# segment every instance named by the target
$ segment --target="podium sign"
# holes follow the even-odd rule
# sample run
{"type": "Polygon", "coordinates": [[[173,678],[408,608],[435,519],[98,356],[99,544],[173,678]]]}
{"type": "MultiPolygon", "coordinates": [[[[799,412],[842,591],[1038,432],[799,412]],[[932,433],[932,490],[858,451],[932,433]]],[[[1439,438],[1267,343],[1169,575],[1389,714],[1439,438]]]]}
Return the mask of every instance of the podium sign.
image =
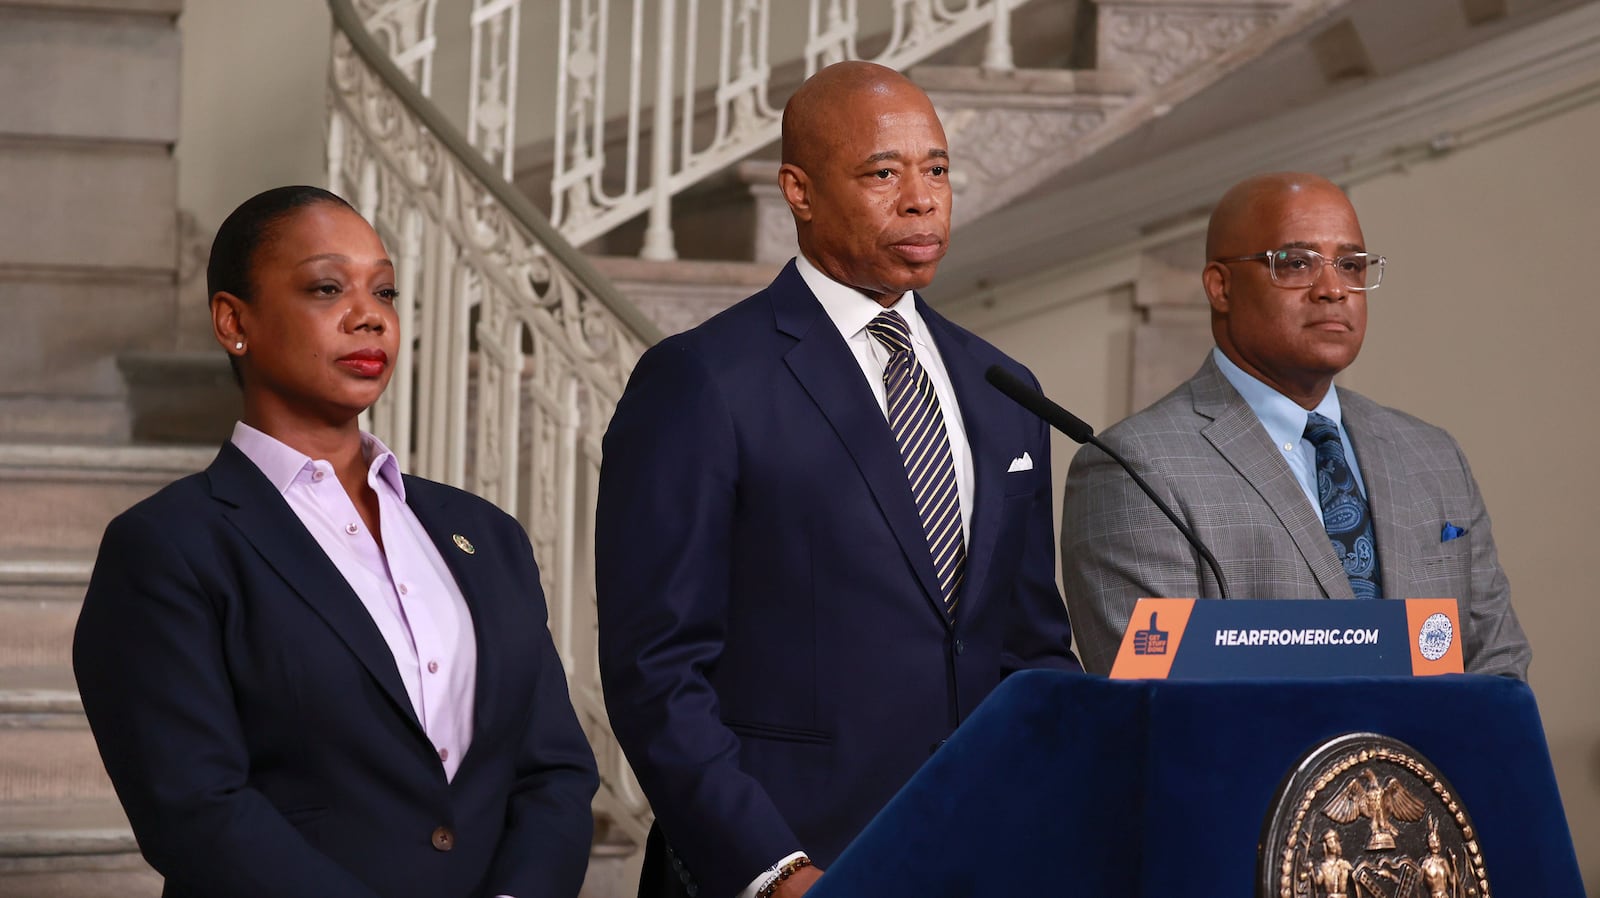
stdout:
{"type": "Polygon", "coordinates": [[[1110,675],[1113,679],[1185,679],[1312,678],[1342,676],[1423,676],[1463,672],[1462,638],[1456,599],[1356,600],[1206,600],[1141,598],[1136,604],[1110,675]]]}

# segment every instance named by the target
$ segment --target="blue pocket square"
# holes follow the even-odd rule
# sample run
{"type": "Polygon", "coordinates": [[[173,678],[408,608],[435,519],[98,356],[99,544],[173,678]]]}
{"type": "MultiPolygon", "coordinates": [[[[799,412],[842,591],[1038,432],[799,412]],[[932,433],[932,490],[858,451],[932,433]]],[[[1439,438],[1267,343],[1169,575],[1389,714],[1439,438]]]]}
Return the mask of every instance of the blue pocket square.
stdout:
{"type": "Polygon", "coordinates": [[[1448,542],[1465,535],[1468,530],[1456,526],[1447,522],[1442,529],[1441,536],[1441,542],[1448,542]]]}

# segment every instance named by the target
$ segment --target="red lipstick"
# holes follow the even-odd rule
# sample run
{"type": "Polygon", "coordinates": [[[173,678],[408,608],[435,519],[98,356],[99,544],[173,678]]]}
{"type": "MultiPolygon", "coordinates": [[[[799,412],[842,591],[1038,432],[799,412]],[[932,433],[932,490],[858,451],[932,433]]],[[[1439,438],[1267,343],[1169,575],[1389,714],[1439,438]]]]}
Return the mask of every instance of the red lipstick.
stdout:
{"type": "Polygon", "coordinates": [[[356,351],[338,359],[336,363],[361,376],[370,378],[380,376],[388,365],[388,356],[382,349],[370,348],[356,351]]]}

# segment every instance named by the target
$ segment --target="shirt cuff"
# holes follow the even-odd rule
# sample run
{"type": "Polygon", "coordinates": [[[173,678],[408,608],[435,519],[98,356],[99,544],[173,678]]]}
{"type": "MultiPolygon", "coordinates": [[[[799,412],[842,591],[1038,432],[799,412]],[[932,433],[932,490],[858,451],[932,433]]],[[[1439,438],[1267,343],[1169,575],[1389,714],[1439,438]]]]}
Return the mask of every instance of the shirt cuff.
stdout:
{"type": "Polygon", "coordinates": [[[783,866],[805,855],[805,851],[795,851],[780,859],[757,876],[744,890],[740,892],[737,898],[754,898],[757,894],[777,873],[783,866]]]}

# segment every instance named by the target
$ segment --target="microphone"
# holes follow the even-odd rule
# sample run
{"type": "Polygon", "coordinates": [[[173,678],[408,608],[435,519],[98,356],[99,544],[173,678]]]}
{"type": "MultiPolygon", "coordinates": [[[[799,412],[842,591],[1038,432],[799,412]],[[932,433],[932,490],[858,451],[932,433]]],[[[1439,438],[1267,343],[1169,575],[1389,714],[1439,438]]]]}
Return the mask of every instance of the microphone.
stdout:
{"type": "Polygon", "coordinates": [[[1001,366],[993,365],[986,370],[985,379],[999,391],[1077,443],[1093,445],[1122,467],[1139,487],[1173,524],[1207,564],[1217,583],[1221,599],[1228,599],[1228,590],[1219,564],[1209,549],[1152,489],[1123,456],[1110,448],[1096,436],[1092,427],[1001,366]]]}

